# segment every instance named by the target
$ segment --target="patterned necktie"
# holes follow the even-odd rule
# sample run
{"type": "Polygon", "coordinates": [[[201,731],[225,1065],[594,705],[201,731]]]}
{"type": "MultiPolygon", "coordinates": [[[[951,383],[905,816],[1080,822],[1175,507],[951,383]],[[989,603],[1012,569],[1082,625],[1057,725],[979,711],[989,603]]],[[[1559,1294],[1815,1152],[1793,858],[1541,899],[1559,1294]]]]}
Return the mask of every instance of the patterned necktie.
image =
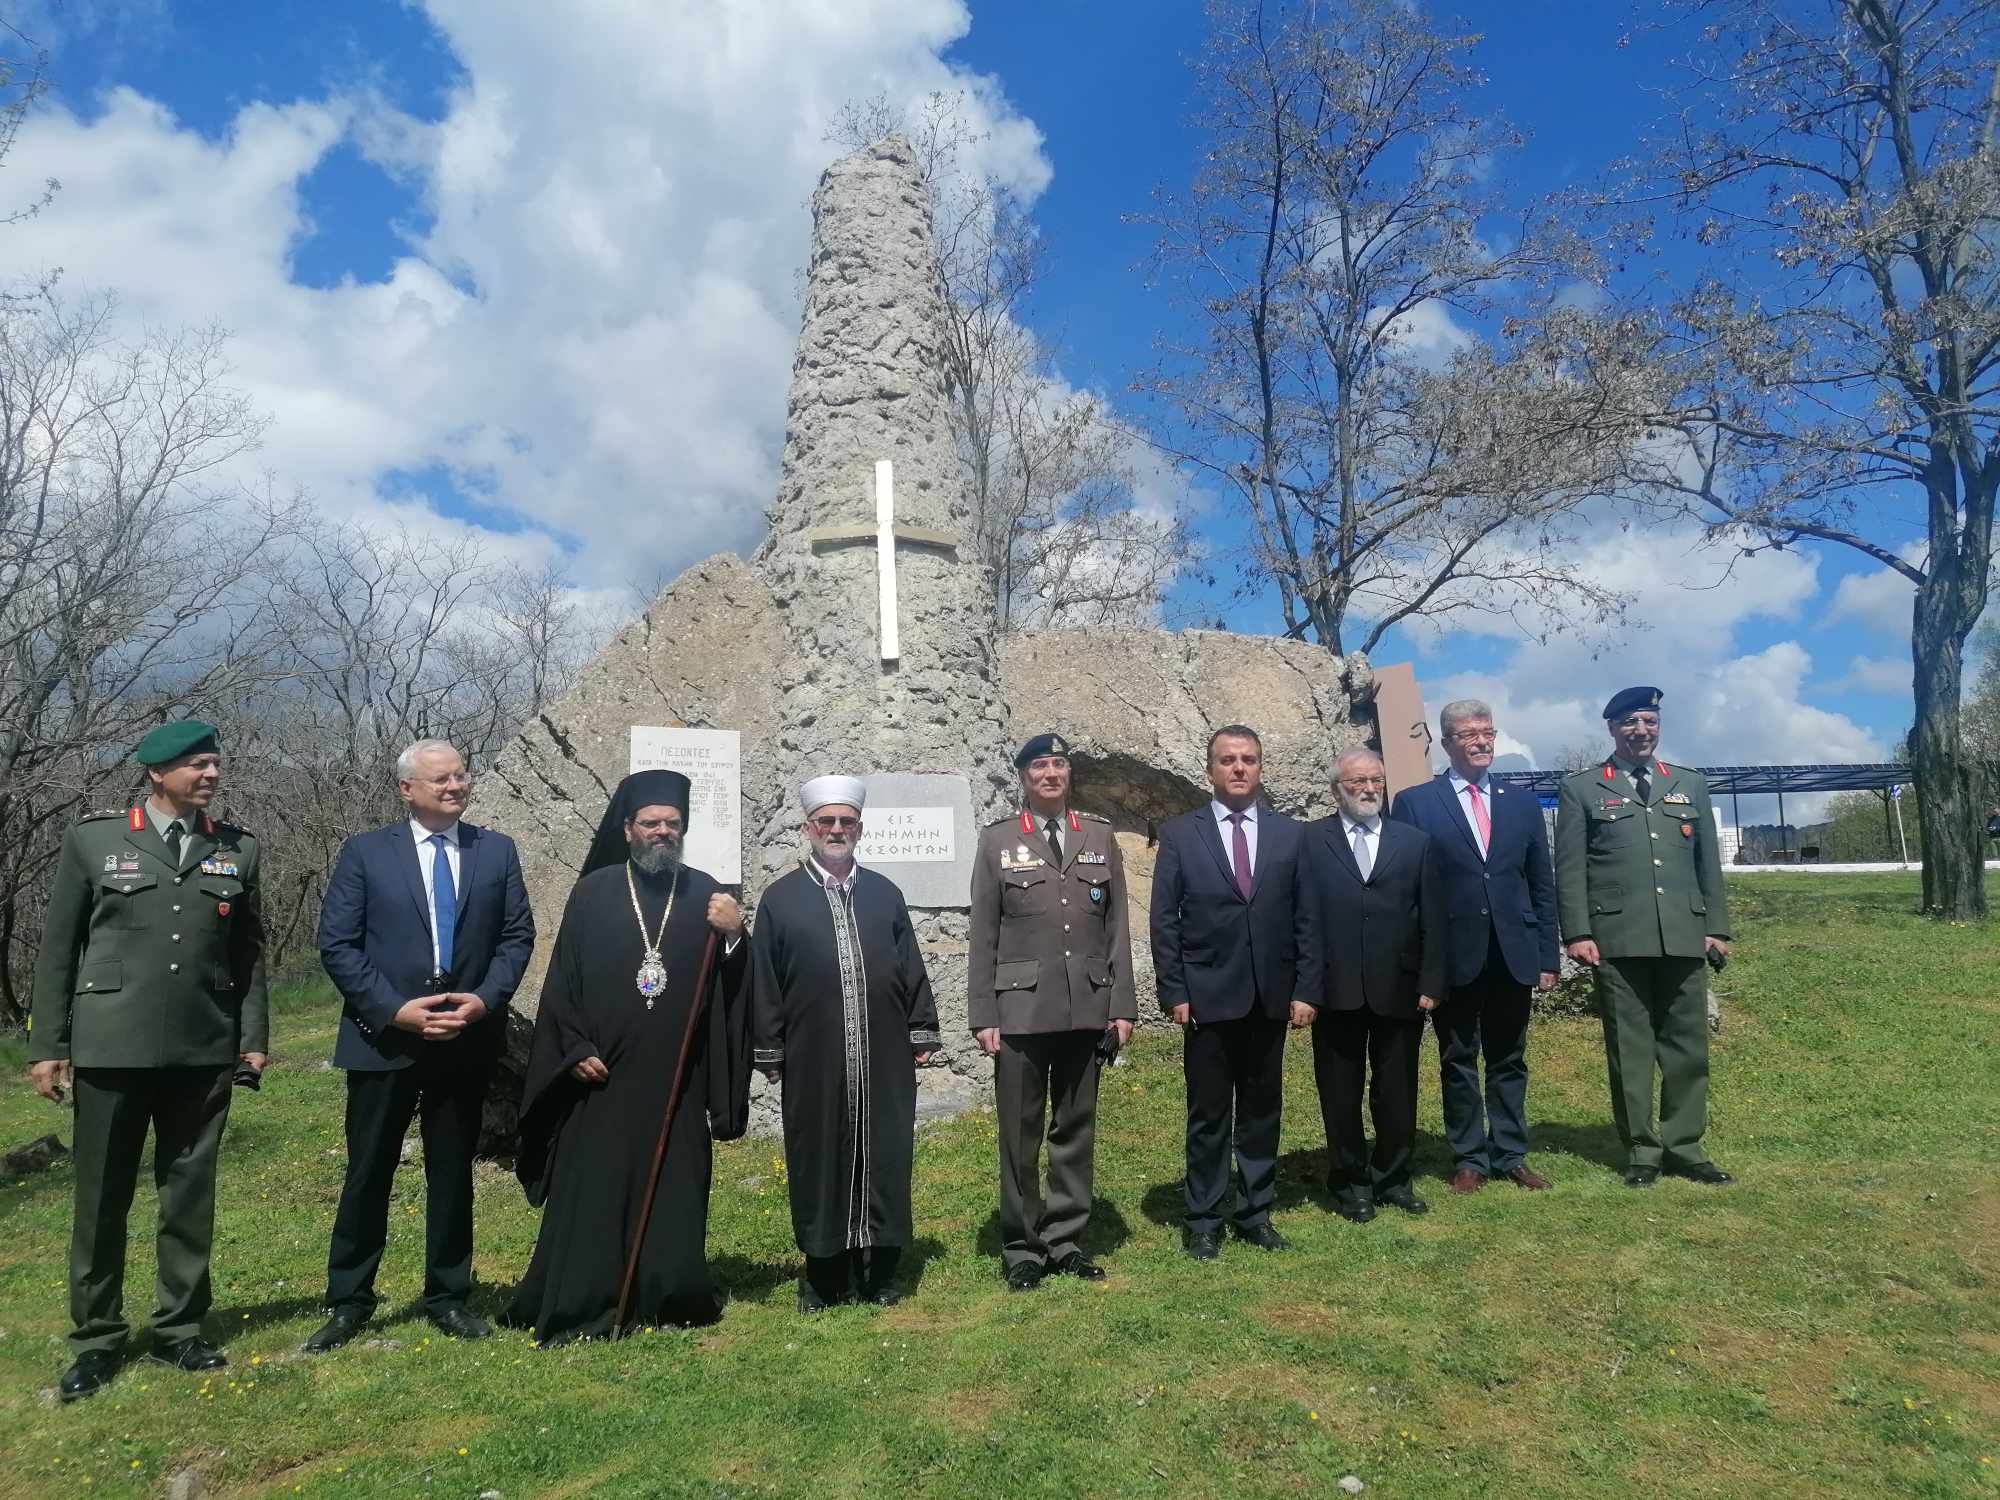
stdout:
{"type": "Polygon", "coordinates": [[[185,828],[181,820],[175,819],[167,827],[164,834],[164,840],[172,863],[177,869],[180,862],[184,847],[183,843],[185,828]]]}
{"type": "Polygon", "coordinates": [[[1234,878],[1240,894],[1245,901],[1250,901],[1253,891],[1251,865],[1247,837],[1244,826],[1245,815],[1239,811],[1228,815],[1233,826],[1232,835],[1232,861],[1234,878]]]}
{"type": "Polygon", "coordinates": [[[1481,850],[1485,852],[1490,848],[1491,828],[1490,816],[1478,785],[1468,783],[1467,790],[1470,797],[1474,824],[1478,833],[1481,850]]]}
{"type": "Polygon", "coordinates": [[[1059,819],[1052,817],[1046,821],[1046,837],[1057,867],[1061,867],[1063,863],[1063,852],[1059,832],[1059,819]]]}
{"type": "Polygon", "coordinates": [[[449,972],[452,963],[454,930],[457,910],[456,893],[447,852],[450,843],[442,833],[432,835],[428,841],[434,848],[431,880],[436,919],[437,966],[440,973],[449,972]]]}
{"type": "Polygon", "coordinates": [[[1368,846],[1366,829],[1361,824],[1355,824],[1352,831],[1352,848],[1361,879],[1365,882],[1369,879],[1372,869],[1372,858],[1368,846]]]}

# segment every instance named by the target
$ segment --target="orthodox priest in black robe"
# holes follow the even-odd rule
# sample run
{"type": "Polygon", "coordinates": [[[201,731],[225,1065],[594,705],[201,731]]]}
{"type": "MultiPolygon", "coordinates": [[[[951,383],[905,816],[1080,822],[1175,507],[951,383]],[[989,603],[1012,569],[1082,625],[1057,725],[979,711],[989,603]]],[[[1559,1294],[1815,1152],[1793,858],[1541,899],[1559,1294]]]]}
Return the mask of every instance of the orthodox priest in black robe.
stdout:
{"type": "Polygon", "coordinates": [[[916,1087],[915,1069],[940,1043],[934,999],[903,896],[891,881],[854,863],[866,786],[856,778],[829,776],[808,781],[802,791],[808,852],[799,867],[774,882],[762,895],[752,940],[754,1052],[757,1067],[781,1087],[793,1233],[807,1260],[798,1303],[805,1313],[858,1296],[885,1306],[900,1299],[893,1282],[900,1251],[912,1239],[911,1186],[916,1087]]]}
{"type": "Polygon", "coordinates": [[[720,1313],[704,1259],[712,1140],[739,1137],[748,1125],[750,950],[738,904],[708,875],[681,862],[690,783],[676,772],[648,771],[627,777],[616,790],[565,910],[544,983],[525,1083],[517,1173],[531,1202],[546,1209],[532,1260],[507,1313],[509,1325],[532,1328],[543,1346],[614,1333],[617,1305],[708,940],[717,940],[707,1006],[692,1035],[680,1097],[638,1265],[628,1327],[712,1324],[720,1313]]]}

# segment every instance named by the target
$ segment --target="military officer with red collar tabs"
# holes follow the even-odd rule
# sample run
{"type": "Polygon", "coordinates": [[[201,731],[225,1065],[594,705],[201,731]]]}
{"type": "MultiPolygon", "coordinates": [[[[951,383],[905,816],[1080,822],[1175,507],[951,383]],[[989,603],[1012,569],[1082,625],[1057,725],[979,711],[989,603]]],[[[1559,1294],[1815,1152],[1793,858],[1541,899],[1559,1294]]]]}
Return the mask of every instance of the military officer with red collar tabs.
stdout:
{"type": "Polygon", "coordinates": [[[1700,773],[1656,759],[1661,730],[1660,689],[1638,685],[1614,695],[1603,710],[1615,749],[1602,763],[1567,776],[1560,788],[1555,842],[1559,922],[1571,957],[1594,968],[1603,1019],[1614,1121],[1627,1152],[1626,1185],[1651,1187],[1663,1172],[1717,1186],[1732,1181],[1703,1148],[1709,1068],[1705,960],[1712,951],[1720,961],[1730,951],[1727,900],[1708,788],[1700,773]],[[1657,1119],[1654,1107],[1655,1069],[1661,1076],[1657,1119]]]}
{"type": "Polygon", "coordinates": [[[29,1052],[33,1086],[52,1102],[74,1089],[75,1215],[69,1265],[72,1365],[58,1385],[63,1402],[92,1395],[115,1375],[129,1334],[121,1302],[127,1221],[149,1127],[154,1137],[159,1203],[157,1296],[151,1357],[191,1373],[221,1367],[226,1356],[201,1333],[211,1301],[209,1255],[213,1232],[216,1162],[237,1069],[263,1070],[269,1057],[257,842],[249,833],[209,815],[222,773],[217,729],[198,720],[180,720],[151,730],[134,750],[149,793],[136,806],[89,814],[69,830],[56,868],[34,978],[29,1052]]]}
{"type": "Polygon", "coordinates": [[[1105,1275],[1080,1246],[1093,1200],[1094,1129],[1100,1066],[1130,1039],[1136,1012],[1122,856],[1108,820],[1072,808],[1069,745],[1060,735],[1048,732],[1026,741],[1014,760],[1027,806],[982,831],[974,864],[971,895],[968,1017],[979,1047],[994,1058],[1000,1165],[1000,1217],[1004,1271],[1011,1290],[1032,1291],[1050,1273],[1097,1281],[1105,1275]],[[1040,1159],[1046,1124],[1048,1187],[1042,1191],[1040,1159]]]}

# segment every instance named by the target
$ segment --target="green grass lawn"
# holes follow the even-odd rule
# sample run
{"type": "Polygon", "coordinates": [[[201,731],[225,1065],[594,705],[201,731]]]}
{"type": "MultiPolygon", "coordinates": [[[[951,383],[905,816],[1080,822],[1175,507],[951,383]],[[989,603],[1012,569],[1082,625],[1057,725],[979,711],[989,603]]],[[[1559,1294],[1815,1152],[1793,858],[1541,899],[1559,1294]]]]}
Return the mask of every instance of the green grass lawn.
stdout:
{"type": "MultiPolygon", "coordinates": [[[[323,988],[285,995],[276,1027],[280,1062],[260,1095],[238,1097],[223,1158],[214,1325],[232,1364],[213,1380],[138,1363],[94,1401],[58,1408],[71,1176],[67,1164],[0,1188],[0,1495],[159,1494],[179,1469],[198,1465],[212,1494],[464,1497],[838,1495],[1018,1496],[1323,1494],[1352,1472],[1377,1496],[1964,1496],[2000,1492],[2000,927],[1952,928],[1914,917],[1915,877],[1785,875],[1733,881],[1740,951],[1724,977],[1726,1029],[1715,1045],[1711,1150],[1741,1181],[1722,1191],[1671,1180],[1644,1194],[1621,1186],[1595,1022],[1537,1023],[1529,1103],[1547,1195],[1498,1186],[1462,1200],[1445,1192],[1434,1063],[1427,1050],[1418,1185],[1434,1212],[1354,1227],[1325,1211],[1323,1141],[1303,1038],[1291,1046],[1278,1223],[1297,1249],[1274,1256],[1233,1244],[1210,1266],[1178,1251],[1182,1093],[1176,1042],[1148,1035],[1103,1086],[1094,1244],[1111,1278],[1009,1295],[998,1278],[993,1120],[975,1115],[926,1132],[917,1149],[918,1288],[903,1307],[798,1317],[782,1165],[768,1141],[719,1149],[709,1253],[731,1300],[719,1327],[540,1353],[519,1333],[468,1346],[436,1338],[411,1308],[421,1283],[422,1173],[400,1173],[376,1340],[310,1361],[294,1352],[313,1327],[342,1162],[340,1074],[322,1070],[334,1011],[323,988]]],[[[477,1311],[494,1315],[527,1261],[537,1223],[508,1172],[480,1168],[477,1311]]],[[[27,1089],[17,1048],[1,1057],[0,1145],[16,1145],[67,1120],[27,1089]]],[[[150,1227],[134,1235],[126,1302],[141,1317],[151,1304],[150,1227]]]]}

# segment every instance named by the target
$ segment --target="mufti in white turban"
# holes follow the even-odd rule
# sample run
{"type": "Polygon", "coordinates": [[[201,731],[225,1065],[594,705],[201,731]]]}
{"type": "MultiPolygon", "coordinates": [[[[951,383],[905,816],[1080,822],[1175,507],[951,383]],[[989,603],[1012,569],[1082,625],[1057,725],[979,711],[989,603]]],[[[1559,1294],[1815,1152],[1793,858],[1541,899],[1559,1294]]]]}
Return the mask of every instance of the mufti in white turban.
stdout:
{"type": "Polygon", "coordinates": [[[809,817],[823,806],[838,804],[853,806],[858,813],[864,806],[866,793],[865,783],[860,778],[838,775],[824,775],[807,780],[801,787],[800,797],[804,813],[809,817]]]}

